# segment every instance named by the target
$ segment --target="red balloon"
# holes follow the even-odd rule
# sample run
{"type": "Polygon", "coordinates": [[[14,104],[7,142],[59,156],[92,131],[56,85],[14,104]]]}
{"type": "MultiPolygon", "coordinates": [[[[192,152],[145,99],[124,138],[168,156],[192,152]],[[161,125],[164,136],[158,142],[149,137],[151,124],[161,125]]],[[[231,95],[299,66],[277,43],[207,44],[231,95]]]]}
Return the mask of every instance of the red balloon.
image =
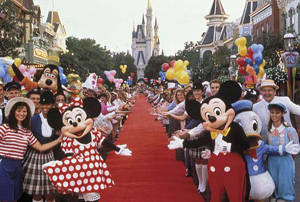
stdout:
{"type": "Polygon", "coordinates": [[[168,63],[163,63],[162,67],[164,71],[167,71],[170,67],[168,63]]]}
{"type": "Polygon", "coordinates": [[[103,79],[102,78],[98,78],[97,81],[97,87],[101,86],[103,83],[103,79]]]}
{"type": "MultiPolygon", "coordinates": [[[[253,56],[254,52],[252,50],[251,45],[248,49],[248,54],[247,54],[250,59],[251,57],[251,60],[253,60],[253,56]]],[[[247,56],[246,55],[246,57],[247,57],[247,56]]]]}
{"type": "Polygon", "coordinates": [[[246,67],[244,66],[239,66],[239,73],[244,76],[247,74],[246,67]]]}
{"type": "Polygon", "coordinates": [[[174,65],[176,61],[177,60],[172,60],[170,64],[172,68],[173,66],[174,68],[174,65]]]}
{"type": "Polygon", "coordinates": [[[134,77],[134,73],[131,73],[131,77],[134,77]]]}
{"type": "Polygon", "coordinates": [[[245,58],[241,57],[238,57],[236,61],[239,66],[244,66],[245,64],[245,58]]]}
{"type": "Polygon", "coordinates": [[[146,77],[144,80],[147,84],[148,80],[146,77]]]}

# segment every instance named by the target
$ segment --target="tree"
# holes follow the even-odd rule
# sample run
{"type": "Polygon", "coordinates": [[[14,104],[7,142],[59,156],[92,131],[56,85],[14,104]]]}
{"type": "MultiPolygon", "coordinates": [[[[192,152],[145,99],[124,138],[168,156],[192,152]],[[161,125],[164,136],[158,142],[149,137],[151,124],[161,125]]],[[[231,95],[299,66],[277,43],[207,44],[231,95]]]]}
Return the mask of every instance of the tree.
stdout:
{"type": "Polygon", "coordinates": [[[145,69],[145,78],[148,78],[148,80],[153,79],[158,79],[159,75],[160,70],[161,72],[161,67],[163,63],[169,63],[175,58],[173,57],[168,57],[161,55],[157,56],[153,56],[149,59],[148,64],[145,69]]]}
{"type": "Polygon", "coordinates": [[[15,7],[15,6],[11,1],[7,0],[0,3],[0,9],[1,13],[5,15],[5,21],[0,23],[0,36],[0,49],[0,56],[6,56],[17,57],[19,54],[17,48],[21,47],[22,43],[22,38],[24,34],[24,28],[20,25],[23,20],[21,15],[18,15],[18,11],[15,7]]]}
{"type": "Polygon", "coordinates": [[[257,38],[255,42],[258,44],[262,44],[264,47],[264,51],[262,52],[263,56],[263,58],[266,62],[266,67],[276,67],[279,62],[281,55],[282,51],[284,50],[283,45],[283,38],[280,33],[266,32],[264,32],[261,36],[257,38]]]}
{"type": "Polygon", "coordinates": [[[134,64],[134,59],[129,53],[122,52],[120,53],[113,53],[112,60],[113,58],[113,69],[115,69],[117,71],[116,78],[122,78],[125,82],[131,74],[132,73],[134,73],[133,82],[133,84],[135,84],[137,79],[137,68],[134,64]],[[127,68],[125,74],[122,73],[120,69],[120,65],[127,65],[127,68]]]}
{"type": "Polygon", "coordinates": [[[98,43],[97,45],[95,40],[87,38],[88,39],[80,39],[73,37],[68,37],[66,44],[69,51],[67,54],[61,55],[60,59],[61,65],[64,69],[65,74],[74,73],[78,74],[84,81],[88,74],[93,72],[100,76],[105,80],[107,80],[103,72],[106,70],[111,70],[113,66],[113,62],[111,52],[104,47],[101,47],[98,43]]]}

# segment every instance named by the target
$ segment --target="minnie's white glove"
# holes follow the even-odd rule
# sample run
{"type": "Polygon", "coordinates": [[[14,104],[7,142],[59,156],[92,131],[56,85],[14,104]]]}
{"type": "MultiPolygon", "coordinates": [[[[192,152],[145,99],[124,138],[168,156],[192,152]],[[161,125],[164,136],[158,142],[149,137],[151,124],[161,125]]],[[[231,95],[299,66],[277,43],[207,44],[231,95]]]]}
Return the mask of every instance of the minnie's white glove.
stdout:
{"type": "Polygon", "coordinates": [[[209,159],[211,156],[211,151],[209,149],[205,149],[205,150],[201,152],[201,157],[204,159],[209,159]]]}
{"type": "Polygon", "coordinates": [[[1,62],[9,66],[11,66],[14,62],[14,60],[1,57],[0,58],[0,62],[1,62]]]}
{"type": "Polygon", "coordinates": [[[175,136],[173,136],[173,140],[171,140],[168,146],[168,147],[170,150],[174,149],[183,148],[183,142],[184,140],[179,138],[175,136]]]}
{"type": "Polygon", "coordinates": [[[124,145],[117,145],[118,148],[120,148],[119,152],[114,152],[118,155],[125,156],[132,156],[132,151],[127,148],[127,144],[122,144],[124,145]]]}
{"type": "Polygon", "coordinates": [[[285,145],[285,151],[290,154],[295,155],[299,153],[300,149],[299,150],[299,145],[297,144],[293,144],[293,141],[290,141],[289,143],[285,145]]]}

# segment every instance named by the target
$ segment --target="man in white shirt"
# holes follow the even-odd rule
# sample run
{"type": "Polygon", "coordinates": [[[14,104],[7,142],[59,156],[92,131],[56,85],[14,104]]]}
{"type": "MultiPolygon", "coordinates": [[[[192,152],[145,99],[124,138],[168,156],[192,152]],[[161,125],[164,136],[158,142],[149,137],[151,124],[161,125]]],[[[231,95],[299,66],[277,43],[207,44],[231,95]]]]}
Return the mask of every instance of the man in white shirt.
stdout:
{"type": "Polygon", "coordinates": [[[280,96],[275,96],[276,94],[276,90],[280,88],[275,84],[273,80],[268,79],[263,81],[262,80],[261,86],[257,88],[260,91],[263,98],[260,102],[256,103],[253,107],[253,111],[258,115],[261,120],[263,127],[267,127],[270,117],[268,106],[269,103],[281,103],[285,105],[287,109],[287,113],[285,113],[284,118],[285,122],[286,122],[290,125],[292,125],[290,117],[290,114],[300,115],[300,106],[292,102],[287,96],[283,96],[279,97],[280,96]]]}

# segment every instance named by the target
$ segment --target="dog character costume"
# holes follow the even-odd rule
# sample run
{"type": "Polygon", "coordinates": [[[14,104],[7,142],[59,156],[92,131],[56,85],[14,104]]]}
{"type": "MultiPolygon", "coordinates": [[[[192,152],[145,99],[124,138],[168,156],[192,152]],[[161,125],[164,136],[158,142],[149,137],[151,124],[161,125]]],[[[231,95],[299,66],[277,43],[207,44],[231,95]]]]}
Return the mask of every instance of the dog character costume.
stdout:
{"type": "Polygon", "coordinates": [[[127,148],[127,145],[115,145],[106,140],[99,130],[93,127],[93,118],[99,116],[101,109],[100,102],[95,98],[85,98],[82,104],[80,97],[75,99],[70,105],[65,104],[60,104],[58,109],[51,109],[48,113],[48,122],[50,126],[56,129],[60,129],[64,136],[61,145],[62,149],[66,154],[68,156],[60,161],[53,161],[48,163],[43,166],[45,171],[49,177],[56,190],[60,193],[64,194],[69,193],[75,193],[79,195],[79,199],[83,199],[86,201],[98,201],[100,198],[100,191],[105,189],[114,185],[114,182],[105,162],[97,151],[97,147],[104,146],[112,149],[116,151],[116,154],[127,156],[131,156],[132,152],[127,148]]]}
{"type": "Polygon", "coordinates": [[[47,89],[52,91],[54,95],[58,92],[63,92],[61,84],[61,82],[59,74],[59,70],[57,66],[52,64],[45,65],[42,72],[40,80],[36,82],[31,81],[28,77],[24,77],[23,75],[18,68],[14,63],[14,60],[9,59],[5,58],[0,58],[0,61],[10,66],[12,66],[14,72],[21,85],[24,86],[27,91],[29,91],[35,88],[47,89]]]}
{"type": "Polygon", "coordinates": [[[176,137],[168,144],[169,149],[173,149],[182,147],[193,148],[209,144],[212,153],[208,163],[208,177],[211,190],[211,201],[216,202],[220,202],[226,190],[230,202],[241,202],[245,201],[247,188],[250,189],[250,183],[248,177],[246,163],[243,152],[251,147],[241,126],[234,122],[233,123],[235,113],[231,105],[239,99],[241,94],[241,89],[238,83],[231,81],[227,81],[222,84],[218,93],[214,96],[208,98],[203,101],[202,104],[192,101],[188,101],[186,104],[186,110],[193,119],[203,118],[203,126],[207,131],[197,139],[193,140],[182,140],[176,137]]]}
{"type": "Polygon", "coordinates": [[[260,134],[262,129],[262,124],[259,118],[256,113],[252,111],[252,102],[248,100],[241,100],[232,104],[236,114],[234,121],[238,123],[243,129],[249,141],[251,147],[245,152],[245,156],[247,163],[248,170],[250,178],[251,188],[249,196],[249,199],[259,201],[269,198],[273,193],[275,189],[275,185],[273,180],[269,173],[266,169],[264,165],[263,158],[264,155],[270,155],[275,156],[284,155],[288,153],[295,154],[299,152],[298,144],[293,144],[291,142],[284,146],[278,146],[268,145],[263,142],[260,134]]]}

